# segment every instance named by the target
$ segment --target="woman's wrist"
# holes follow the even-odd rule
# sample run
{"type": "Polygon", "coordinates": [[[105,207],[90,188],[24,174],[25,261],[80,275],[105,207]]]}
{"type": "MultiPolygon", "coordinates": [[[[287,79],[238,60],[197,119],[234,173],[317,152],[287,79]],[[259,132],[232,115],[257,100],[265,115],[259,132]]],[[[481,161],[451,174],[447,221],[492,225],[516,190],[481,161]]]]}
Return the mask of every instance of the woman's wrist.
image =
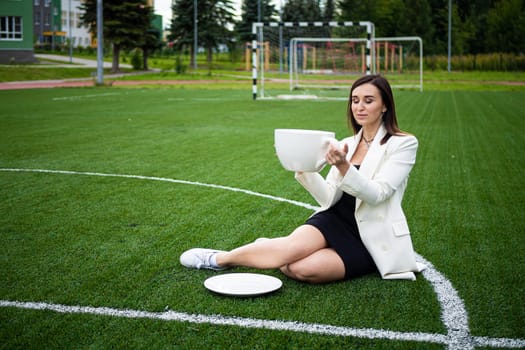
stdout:
{"type": "Polygon", "coordinates": [[[335,165],[341,175],[342,176],[344,177],[348,171],[351,165],[352,164],[348,161],[345,161],[339,164],[335,165]]]}

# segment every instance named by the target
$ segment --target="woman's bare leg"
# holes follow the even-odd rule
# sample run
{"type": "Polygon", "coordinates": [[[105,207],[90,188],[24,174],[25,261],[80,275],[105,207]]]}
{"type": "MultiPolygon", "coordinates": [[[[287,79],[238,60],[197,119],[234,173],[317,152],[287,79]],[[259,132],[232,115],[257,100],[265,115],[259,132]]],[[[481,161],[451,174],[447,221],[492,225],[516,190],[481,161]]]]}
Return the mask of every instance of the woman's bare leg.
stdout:
{"type": "Polygon", "coordinates": [[[318,251],[327,247],[327,243],[322,234],[318,229],[310,225],[302,225],[292,232],[289,236],[254,242],[240,247],[224,253],[218,253],[216,257],[217,264],[222,267],[233,266],[242,266],[263,269],[280,268],[309,256],[318,251]]]}
{"type": "Polygon", "coordinates": [[[324,248],[302,259],[283,266],[280,269],[284,274],[291,278],[302,281],[312,283],[325,283],[344,279],[346,270],[343,262],[339,255],[332,248],[324,248]]]}

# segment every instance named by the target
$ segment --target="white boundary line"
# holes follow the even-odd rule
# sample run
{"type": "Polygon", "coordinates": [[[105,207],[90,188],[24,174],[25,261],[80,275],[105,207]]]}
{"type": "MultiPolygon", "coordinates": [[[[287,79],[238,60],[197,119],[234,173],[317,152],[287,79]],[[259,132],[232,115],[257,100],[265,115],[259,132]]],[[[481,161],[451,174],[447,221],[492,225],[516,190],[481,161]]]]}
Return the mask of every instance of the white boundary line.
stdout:
{"type": "Polygon", "coordinates": [[[126,178],[148,180],[159,181],[183,184],[193,185],[213,188],[237,192],[241,192],[246,194],[288,203],[308,209],[316,210],[318,207],[305,203],[274,196],[251,191],[233,187],[197,182],[167,178],[136,175],[116,174],[92,172],[83,172],[59,170],[35,169],[24,169],[0,168],[0,171],[11,172],[28,172],[47,173],[58,174],[79,175],[83,175],[105,177],[111,177],[126,178]]]}
{"type": "MultiPolygon", "coordinates": [[[[476,346],[503,347],[512,348],[525,347],[525,339],[477,337],[471,337],[468,325],[468,316],[463,302],[449,280],[421,255],[417,254],[417,260],[427,265],[427,269],[422,272],[423,276],[430,282],[436,293],[441,309],[441,318],[447,330],[447,335],[432,333],[410,332],[398,332],[379,329],[360,329],[320,324],[311,324],[292,321],[265,320],[235,317],[226,317],[218,315],[195,315],[172,311],[159,313],[135,310],[125,310],[102,307],[69,306],[57,304],[0,300],[0,307],[15,307],[28,309],[47,310],[63,313],[82,313],[131,318],[147,318],[171,321],[178,321],[196,323],[207,323],[219,325],[231,325],[249,328],[258,328],[343,336],[349,336],[373,339],[383,339],[425,342],[445,344],[450,349],[472,349],[476,346]]],[[[0,168],[3,172],[30,172],[127,178],[168,182],[201,186],[238,192],[288,203],[313,210],[318,208],[309,204],[242,189],[226,186],[166,178],[135,175],[115,174],[58,170],[32,169],[0,168]]]]}
{"type": "Polygon", "coordinates": [[[112,92],[110,93],[104,93],[96,94],[82,95],[72,96],[60,97],[56,97],[52,98],[53,101],[66,100],[75,100],[85,98],[92,98],[106,96],[121,95],[121,93],[117,92],[112,92]]]}
{"type": "MultiPolygon", "coordinates": [[[[0,300],[0,307],[11,307],[34,310],[51,311],[59,313],[85,314],[136,319],[142,318],[166,321],[188,322],[198,324],[210,324],[224,326],[237,326],[245,328],[264,329],[326,335],[353,337],[371,339],[381,339],[401,341],[410,341],[434,343],[448,345],[451,349],[451,341],[447,335],[431,333],[413,332],[399,332],[381,329],[361,328],[354,328],[312,323],[305,323],[293,321],[271,320],[215,315],[190,314],[176,311],[154,312],[126,309],[118,309],[106,307],[72,306],[39,302],[25,302],[0,300]]],[[[470,341],[476,346],[483,346],[505,348],[517,348],[525,346],[525,340],[504,338],[471,337],[470,341]]]]}
{"type": "Polygon", "coordinates": [[[448,344],[446,335],[414,332],[399,332],[364,328],[360,329],[322,324],[296,322],[296,321],[269,320],[239,317],[230,317],[218,315],[203,315],[172,311],[158,312],[151,312],[136,310],[101,307],[70,306],[57,304],[30,302],[7,301],[1,300],[0,307],[12,307],[37,310],[47,310],[62,313],[69,313],[90,314],[128,318],[143,318],[168,321],[176,321],[200,324],[210,324],[228,326],[237,326],[248,328],[279,330],[316,334],[342,336],[348,336],[372,339],[382,339],[425,342],[448,344]]]}

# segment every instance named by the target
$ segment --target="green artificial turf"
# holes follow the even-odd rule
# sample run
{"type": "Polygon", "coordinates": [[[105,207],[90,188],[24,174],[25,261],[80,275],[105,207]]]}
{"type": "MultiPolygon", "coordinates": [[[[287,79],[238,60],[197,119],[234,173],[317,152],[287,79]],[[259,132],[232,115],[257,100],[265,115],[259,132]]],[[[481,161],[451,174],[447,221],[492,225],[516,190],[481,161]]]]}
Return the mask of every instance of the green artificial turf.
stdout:
{"type": "MultiPolygon", "coordinates": [[[[199,246],[229,249],[262,236],[271,237],[287,234],[311,214],[311,210],[286,203],[217,188],[145,179],[52,173],[0,171],[0,299],[163,312],[167,309],[194,314],[234,316],[408,332],[445,333],[433,288],[421,275],[416,282],[381,280],[377,275],[328,285],[310,285],[289,280],[277,271],[263,271],[284,281],[282,290],[262,298],[231,298],[210,294],[201,283],[215,272],[188,270],[180,265],[177,258],[187,248],[199,246]]],[[[249,91],[235,90],[81,88],[57,89],[0,91],[0,168],[65,170],[69,171],[140,175],[228,186],[308,203],[316,204],[288,172],[281,168],[273,148],[274,128],[332,129],[339,138],[347,136],[344,101],[251,101],[249,91]]],[[[523,222],[524,125],[525,96],[524,92],[423,92],[397,91],[396,98],[400,127],[417,135],[420,143],[418,157],[405,197],[404,206],[411,228],[415,249],[448,278],[466,304],[472,336],[525,338],[523,298],[524,293],[523,222]]],[[[290,348],[444,348],[438,344],[343,337],[210,325],[24,310],[6,307],[0,309],[0,339],[5,348],[24,347],[80,348],[84,347],[281,348],[283,344],[290,348]]],[[[254,272],[240,267],[233,272],[254,272]]]]}

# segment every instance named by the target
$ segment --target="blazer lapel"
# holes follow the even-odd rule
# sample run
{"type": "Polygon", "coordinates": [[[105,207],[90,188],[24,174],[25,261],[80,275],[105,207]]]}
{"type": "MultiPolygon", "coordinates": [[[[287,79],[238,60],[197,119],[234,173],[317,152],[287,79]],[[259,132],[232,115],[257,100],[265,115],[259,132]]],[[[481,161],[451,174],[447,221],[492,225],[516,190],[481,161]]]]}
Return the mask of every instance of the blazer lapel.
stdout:
{"type": "MultiPolygon", "coordinates": [[[[372,179],[372,178],[375,173],[377,168],[382,160],[384,153],[386,149],[386,144],[381,145],[380,143],[381,139],[385,136],[386,130],[382,124],[379,129],[360,167],[359,171],[362,175],[368,179],[372,179]]],[[[358,198],[356,198],[356,210],[358,209],[362,201],[358,198]]],[[[361,129],[358,135],[361,135],[363,129],[361,129]]]]}
{"type": "Polygon", "coordinates": [[[350,160],[357,148],[361,139],[362,131],[363,133],[362,128],[358,133],[349,139],[349,142],[347,142],[349,148],[348,151],[347,155],[347,159],[350,160]]]}

